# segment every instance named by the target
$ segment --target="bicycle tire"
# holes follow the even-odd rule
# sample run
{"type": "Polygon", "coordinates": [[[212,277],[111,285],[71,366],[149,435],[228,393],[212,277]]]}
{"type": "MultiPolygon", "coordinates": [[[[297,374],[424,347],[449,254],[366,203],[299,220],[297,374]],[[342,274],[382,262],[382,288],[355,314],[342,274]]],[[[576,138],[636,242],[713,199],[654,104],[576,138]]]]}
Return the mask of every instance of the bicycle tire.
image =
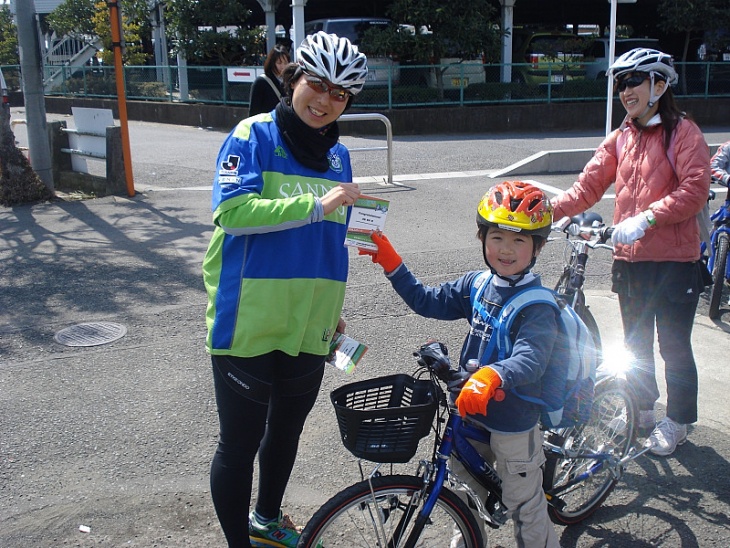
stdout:
{"type": "Polygon", "coordinates": [[[720,306],[725,280],[729,239],[727,235],[723,233],[718,235],[717,246],[713,266],[712,279],[713,283],[710,295],[710,301],[708,314],[710,319],[717,319],[720,314],[720,306]]]}
{"type": "MultiPolygon", "coordinates": [[[[624,457],[634,444],[637,432],[636,424],[637,410],[634,394],[626,381],[616,377],[610,377],[597,382],[591,418],[585,425],[559,430],[557,434],[564,447],[600,453],[611,451],[618,457],[624,457]]],[[[596,463],[595,459],[583,458],[561,458],[549,453],[544,472],[544,486],[546,493],[555,492],[565,506],[552,502],[548,507],[549,516],[554,523],[564,525],[579,523],[595,512],[612,492],[618,480],[607,467],[562,492],[560,488],[596,463]]]]}
{"type": "Polygon", "coordinates": [[[362,481],[347,488],[335,495],[316,512],[303,530],[297,548],[332,548],[336,547],[351,548],[370,546],[441,548],[448,547],[457,531],[462,534],[464,548],[481,548],[483,544],[481,530],[472,512],[462,500],[452,491],[444,486],[416,544],[405,543],[426,497],[423,491],[423,479],[417,476],[399,475],[389,475],[362,481]],[[406,520],[401,534],[395,532],[402,520],[406,520]]]}

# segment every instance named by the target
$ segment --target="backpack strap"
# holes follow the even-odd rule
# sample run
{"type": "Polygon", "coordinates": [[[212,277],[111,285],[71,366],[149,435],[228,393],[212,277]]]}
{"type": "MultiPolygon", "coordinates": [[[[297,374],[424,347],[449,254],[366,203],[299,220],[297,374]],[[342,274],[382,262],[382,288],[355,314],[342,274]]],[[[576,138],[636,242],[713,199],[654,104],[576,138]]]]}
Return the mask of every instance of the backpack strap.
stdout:
{"type": "Polygon", "coordinates": [[[497,343],[496,331],[498,326],[497,323],[498,319],[491,315],[487,310],[483,302],[483,295],[487,287],[490,285],[493,275],[490,271],[481,271],[475,278],[472,284],[470,295],[472,310],[478,313],[485,323],[492,328],[492,334],[486,346],[480,345],[478,359],[480,364],[484,365],[484,360],[488,360],[494,353],[497,343]]]}
{"type": "MultiPolygon", "coordinates": [[[[676,162],[675,147],[676,131],[673,131],[670,140],[669,147],[667,151],[667,157],[676,176],[676,162]]],[[[625,128],[619,128],[620,133],[619,134],[616,141],[616,146],[618,157],[618,163],[620,164],[623,158],[626,138],[625,132],[625,128]]]]}
{"type": "Polygon", "coordinates": [[[486,319],[489,316],[482,302],[482,299],[484,292],[491,282],[493,275],[491,272],[485,271],[481,271],[475,278],[472,284],[470,295],[470,301],[473,309],[480,313],[481,317],[486,319]]]}
{"type": "Polygon", "coordinates": [[[492,334],[486,348],[479,357],[480,362],[491,357],[496,349],[498,361],[504,359],[512,353],[512,342],[510,338],[510,333],[513,324],[520,311],[525,307],[534,304],[543,303],[553,306],[558,316],[560,315],[560,308],[555,299],[553,292],[546,288],[541,286],[526,288],[514,295],[504,304],[498,317],[493,316],[489,314],[482,300],[484,292],[491,282],[493,273],[484,271],[477,276],[472,285],[470,296],[472,307],[482,318],[486,322],[492,326],[492,334]]]}
{"type": "Polygon", "coordinates": [[[261,74],[262,78],[267,81],[267,82],[272,89],[275,93],[277,97],[277,98],[281,99],[281,94],[280,90],[276,84],[265,74],[261,74]]]}
{"type": "MultiPolygon", "coordinates": [[[[493,335],[497,341],[497,351],[498,359],[501,360],[510,355],[512,351],[512,341],[510,337],[510,332],[513,324],[520,311],[526,307],[535,304],[547,304],[554,308],[559,322],[561,309],[556,300],[553,292],[546,288],[538,286],[527,288],[515,295],[505,303],[499,318],[498,327],[493,335]]],[[[515,389],[511,389],[512,393],[521,399],[542,406],[548,406],[542,398],[528,396],[520,393],[515,389]]]]}
{"type": "Polygon", "coordinates": [[[527,306],[535,304],[547,304],[553,307],[558,315],[560,314],[560,308],[556,301],[553,292],[544,287],[530,287],[521,291],[508,300],[503,306],[498,321],[498,328],[495,333],[497,337],[498,359],[503,359],[511,354],[512,350],[512,342],[510,338],[510,331],[515,320],[520,311],[527,306]]]}

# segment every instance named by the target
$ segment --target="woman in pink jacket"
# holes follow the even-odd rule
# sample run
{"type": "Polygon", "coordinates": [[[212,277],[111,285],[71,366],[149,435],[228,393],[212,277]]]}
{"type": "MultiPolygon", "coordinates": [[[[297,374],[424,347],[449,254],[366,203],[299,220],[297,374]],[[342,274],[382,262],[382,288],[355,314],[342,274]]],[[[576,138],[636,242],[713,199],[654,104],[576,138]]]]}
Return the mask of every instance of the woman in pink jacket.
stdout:
{"type": "Polygon", "coordinates": [[[615,199],[613,243],[615,248],[612,272],[612,290],[618,294],[626,344],[637,359],[637,367],[629,374],[639,397],[640,427],[654,428],[649,437],[653,454],[670,455],[687,438],[687,425],[697,421],[697,371],[691,344],[691,336],[696,308],[703,285],[700,267],[700,233],[696,216],[706,203],[710,184],[709,149],[699,128],[678,109],[670,86],[678,81],[671,56],[656,50],[637,48],[619,57],[608,71],[627,114],[623,124],[605,139],[572,187],[552,200],[556,219],[577,214],[597,203],[608,188],[615,182],[615,199]],[[655,423],[654,406],[659,397],[653,351],[655,324],[661,355],[664,361],[667,390],[666,417],[655,423]]]}

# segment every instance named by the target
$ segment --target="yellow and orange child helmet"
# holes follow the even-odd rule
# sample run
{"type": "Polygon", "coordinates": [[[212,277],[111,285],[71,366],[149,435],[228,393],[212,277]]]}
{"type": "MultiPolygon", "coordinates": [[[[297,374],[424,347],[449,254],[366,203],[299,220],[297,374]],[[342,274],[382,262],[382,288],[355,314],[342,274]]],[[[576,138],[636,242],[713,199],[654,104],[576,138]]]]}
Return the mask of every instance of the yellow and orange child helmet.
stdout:
{"type": "Polygon", "coordinates": [[[520,181],[504,181],[488,190],[479,202],[476,221],[478,226],[495,227],[547,238],[550,234],[553,215],[553,209],[547,197],[543,191],[532,184],[520,181]]]}

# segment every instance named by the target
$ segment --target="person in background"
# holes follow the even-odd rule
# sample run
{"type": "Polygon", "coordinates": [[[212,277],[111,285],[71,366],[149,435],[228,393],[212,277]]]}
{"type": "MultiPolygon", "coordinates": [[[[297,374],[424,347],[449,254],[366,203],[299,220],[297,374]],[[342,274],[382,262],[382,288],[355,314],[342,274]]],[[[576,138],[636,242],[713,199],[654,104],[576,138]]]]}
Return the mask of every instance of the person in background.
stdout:
{"type": "Polygon", "coordinates": [[[710,163],[711,173],[714,180],[726,187],[730,187],[730,140],[719,146],[710,163]]]}
{"type": "MultiPolygon", "coordinates": [[[[488,282],[481,301],[490,317],[499,317],[503,303],[526,288],[541,285],[540,278],[531,271],[551,231],[552,209],[544,192],[531,184],[518,181],[506,181],[491,188],[479,202],[476,215],[477,233],[485,263],[492,275],[488,278],[478,271],[469,272],[457,279],[434,286],[423,285],[406,266],[386,236],[376,232],[371,237],[378,248],[377,253],[361,249],[359,253],[371,255],[373,262],[380,264],[396,292],[413,311],[422,316],[442,320],[467,319],[470,328],[462,347],[459,361],[460,369],[465,370],[468,360],[476,359],[481,366],[468,380],[455,402],[460,415],[478,421],[491,433],[489,445],[474,444],[480,454],[496,464],[496,470],[502,481],[503,501],[513,519],[516,546],[557,548],[559,543],[547,511],[547,502],[542,488],[544,456],[539,420],[541,409],[538,404],[521,399],[514,391],[539,398],[542,379],[558,335],[557,319],[554,309],[546,303],[531,304],[524,309],[516,321],[512,352],[504,360],[485,352],[494,331],[471,303],[472,288],[488,282]]],[[[457,459],[451,459],[450,467],[462,480],[469,481],[469,473],[457,459]]],[[[484,501],[489,493],[474,481],[469,485],[484,501]]],[[[453,538],[450,546],[461,546],[463,538],[453,538]]],[[[478,522],[485,522],[475,513],[478,522]]]]}
{"type": "Polygon", "coordinates": [[[687,439],[687,426],[697,421],[698,379],[691,338],[696,308],[704,286],[700,256],[700,230],[697,215],[706,204],[710,183],[709,148],[698,126],[679,110],[670,86],[679,81],[671,56],[657,50],[636,48],[620,56],[607,71],[627,113],[622,125],[603,141],[572,187],[552,200],[556,219],[583,212],[599,201],[608,188],[615,183],[615,198],[613,242],[612,289],[618,296],[626,346],[638,361],[628,376],[638,395],[640,428],[654,428],[648,439],[652,453],[662,456],[670,455],[687,439]],[[654,406],[659,397],[653,349],[655,326],[661,355],[664,361],[667,396],[666,417],[656,422],[654,406]]]}
{"type": "Polygon", "coordinates": [[[202,267],[208,297],[206,350],[212,355],[213,378],[220,426],[218,446],[211,464],[211,496],[229,547],[272,546],[295,547],[300,534],[280,508],[292,472],[304,423],[318,396],[331,339],[336,331],[345,331],[341,315],[348,273],[348,250],[344,245],[350,208],[361,193],[353,181],[349,151],[340,143],[337,121],[363,87],[367,74],[367,58],[346,39],[320,32],[306,38],[297,51],[298,64],[291,64],[284,70],[286,97],[270,113],[245,119],[236,126],[223,143],[218,156],[212,199],[214,230],[202,267]],[[258,494],[255,507],[250,513],[255,456],[259,463],[258,494]]]}
{"type": "Polygon", "coordinates": [[[269,52],[264,63],[264,73],[256,78],[251,86],[250,97],[249,116],[253,116],[260,113],[269,112],[274,109],[279,102],[282,96],[287,94],[283,90],[282,75],[283,71],[290,62],[290,56],[289,49],[282,45],[277,43],[269,52]]]}

